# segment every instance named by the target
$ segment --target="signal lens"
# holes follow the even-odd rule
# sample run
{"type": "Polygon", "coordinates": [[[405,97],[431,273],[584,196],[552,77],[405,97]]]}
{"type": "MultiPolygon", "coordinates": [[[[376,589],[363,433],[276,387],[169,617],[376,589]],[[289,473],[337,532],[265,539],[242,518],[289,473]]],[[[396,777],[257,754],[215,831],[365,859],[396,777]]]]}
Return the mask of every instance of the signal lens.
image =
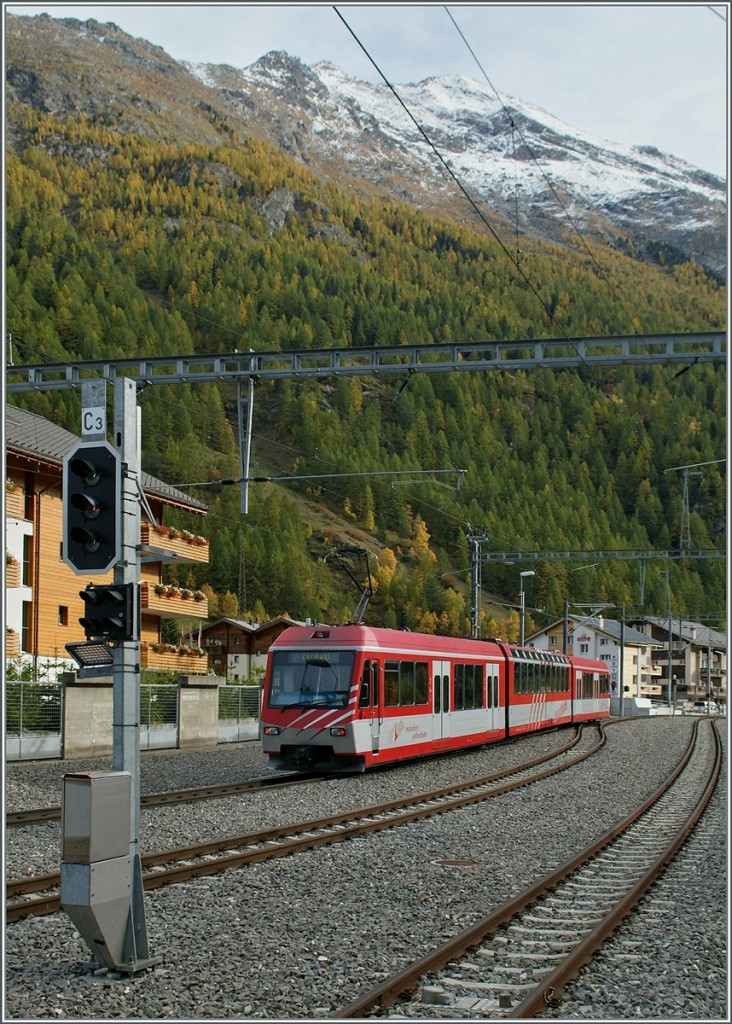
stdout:
{"type": "Polygon", "coordinates": [[[277,726],[263,726],[263,733],[269,736],[280,735],[280,728],[277,726]]]}
{"type": "Polygon", "coordinates": [[[343,727],[334,727],[330,729],[330,735],[334,737],[344,737],[346,734],[346,729],[343,727]]]}

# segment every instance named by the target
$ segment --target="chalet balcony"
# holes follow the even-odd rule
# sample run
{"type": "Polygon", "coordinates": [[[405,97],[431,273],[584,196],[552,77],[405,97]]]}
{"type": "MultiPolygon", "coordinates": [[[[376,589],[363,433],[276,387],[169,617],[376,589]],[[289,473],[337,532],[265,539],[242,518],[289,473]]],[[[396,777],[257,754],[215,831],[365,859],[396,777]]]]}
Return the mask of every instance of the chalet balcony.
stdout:
{"type": "Polygon", "coordinates": [[[25,497],[22,489],[6,486],[6,516],[21,519],[25,519],[25,497]]]}
{"type": "Polygon", "coordinates": [[[140,668],[145,669],[175,673],[183,675],[206,675],[208,671],[208,654],[195,647],[176,647],[172,645],[161,643],[142,643],[140,650],[140,668]]]}
{"type": "Polygon", "coordinates": [[[193,562],[207,564],[209,560],[209,541],[201,536],[185,531],[163,526],[154,527],[146,523],[141,527],[141,545],[143,555],[147,552],[151,555],[162,555],[158,560],[171,561],[179,563],[193,562]],[[162,557],[163,552],[167,553],[170,557],[162,557]]]}
{"type": "Polygon", "coordinates": [[[6,658],[16,658],[20,657],[20,635],[14,630],[7,628],[6,631],[6,658]]]}
{"type": "Polygon", "coordinates": [[[208,617],[208,600],[202,592],[175,587],[164,584],[153,584],[146,582],[140,586],[141,609],[148,614],[168,618],[179,618],[183,617],[204,619],[208,617]]]}
{"type": "Polygon", "coordinates": [[[7,561],[6,559],[6,586],[9,588],[16,588],[21,586],[21,565],[17,560],[7,561]]]}

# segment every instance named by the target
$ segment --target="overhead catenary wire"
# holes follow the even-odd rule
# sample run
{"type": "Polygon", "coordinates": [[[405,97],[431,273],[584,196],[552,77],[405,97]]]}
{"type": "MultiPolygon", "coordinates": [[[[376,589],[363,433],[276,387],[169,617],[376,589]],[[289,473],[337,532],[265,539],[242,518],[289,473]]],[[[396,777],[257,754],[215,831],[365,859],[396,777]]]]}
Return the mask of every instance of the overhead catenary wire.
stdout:
{"type": "Polygon", "coordinates": [[[573,341],[568,335],[563,326],[555,317],[550,307],[524,271],[471,195],[423,128],[414,116],[393,85],[343,16],[336,5],[332,8],[395,98],[448,175],[463,195],[471,207],[510,261],[527,287],[535,297],[550,320],[557,328],[570,347],[572,347],[593,378],[597,380],[594,370],[586,361],[573,341]]]}
{"type": "Polygon", "coordinates": [[[298,481],[323,479],[407,475],[411,476],[457,474],[459,480],[461,475],[468,471],[462,469],[420,470],[403,469],[405,470],[372,471],[272,476],[251,476],[236,478],[225,478],[200,482],[188,482],[175,485],[181,488],[203,487],[229,485],[247,482],[265,482],[298,481]]]}

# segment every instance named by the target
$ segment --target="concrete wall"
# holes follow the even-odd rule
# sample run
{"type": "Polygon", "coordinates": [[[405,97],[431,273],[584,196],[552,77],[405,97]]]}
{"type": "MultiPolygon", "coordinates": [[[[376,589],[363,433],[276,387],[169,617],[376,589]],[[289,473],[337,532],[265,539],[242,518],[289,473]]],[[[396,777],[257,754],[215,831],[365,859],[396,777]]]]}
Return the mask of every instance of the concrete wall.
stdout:
{"type": "Polygon", "coordinates": [[[76,673],[63,673],[61,678],[64,688],[62,733],[64,758],[74,759],[107,756],[112,754],[112,679],[108,678],[76,680],[76,673]]]}
{"type": "Polygon", "coordinates": [[[178,745],[180,749],[192,747],[215,746],[218,741],[218,685],[226,681],[220,677],[193,675],[179,677],[179,722],[178,745]]]}
{"type": "MultiPolygon", "coordinates": [[[[62,678],[65,694],[62,729],[64,758],[74,759],[109,756],[113,750],[112,724],[113,706],[113,686],[111,677],[78,680],[75,673],[65,673],[62,678]]],[[[183,748],[216,746],[218,742],[218,687],[226,681],[222,677],[204,676],[180,676],[179,681],[179,712],[176,747],[183,748]]]]}

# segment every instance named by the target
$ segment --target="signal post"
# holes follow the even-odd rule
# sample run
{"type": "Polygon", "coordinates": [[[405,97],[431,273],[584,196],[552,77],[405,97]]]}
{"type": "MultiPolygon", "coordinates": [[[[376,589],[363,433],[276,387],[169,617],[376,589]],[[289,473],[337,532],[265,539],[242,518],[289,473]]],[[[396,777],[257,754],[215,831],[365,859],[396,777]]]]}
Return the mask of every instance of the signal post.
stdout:
{"type": "Polygon", "coordinates": [[[114,381],[114,447],[106,441],[105,381],[82,381],[82,440],[64,461],[64,559],[75,572],[86,575],[114,570],[114,584],[99,586],[90,583],[80,594],[86,605],[82,622],[88,642],[70,645],[68,649],[87,674],[113,673],[113,771],[71,774],[64,777],[62,821],[61,905],[74,922],[99,965],[110,970],[129,974],[156,964],[163,958],[149,956],[139,844],[140,766],[139,730],[140,566],[139,556],[141,483],[139,424],[135,382],[124,377],[114,381]]]}

